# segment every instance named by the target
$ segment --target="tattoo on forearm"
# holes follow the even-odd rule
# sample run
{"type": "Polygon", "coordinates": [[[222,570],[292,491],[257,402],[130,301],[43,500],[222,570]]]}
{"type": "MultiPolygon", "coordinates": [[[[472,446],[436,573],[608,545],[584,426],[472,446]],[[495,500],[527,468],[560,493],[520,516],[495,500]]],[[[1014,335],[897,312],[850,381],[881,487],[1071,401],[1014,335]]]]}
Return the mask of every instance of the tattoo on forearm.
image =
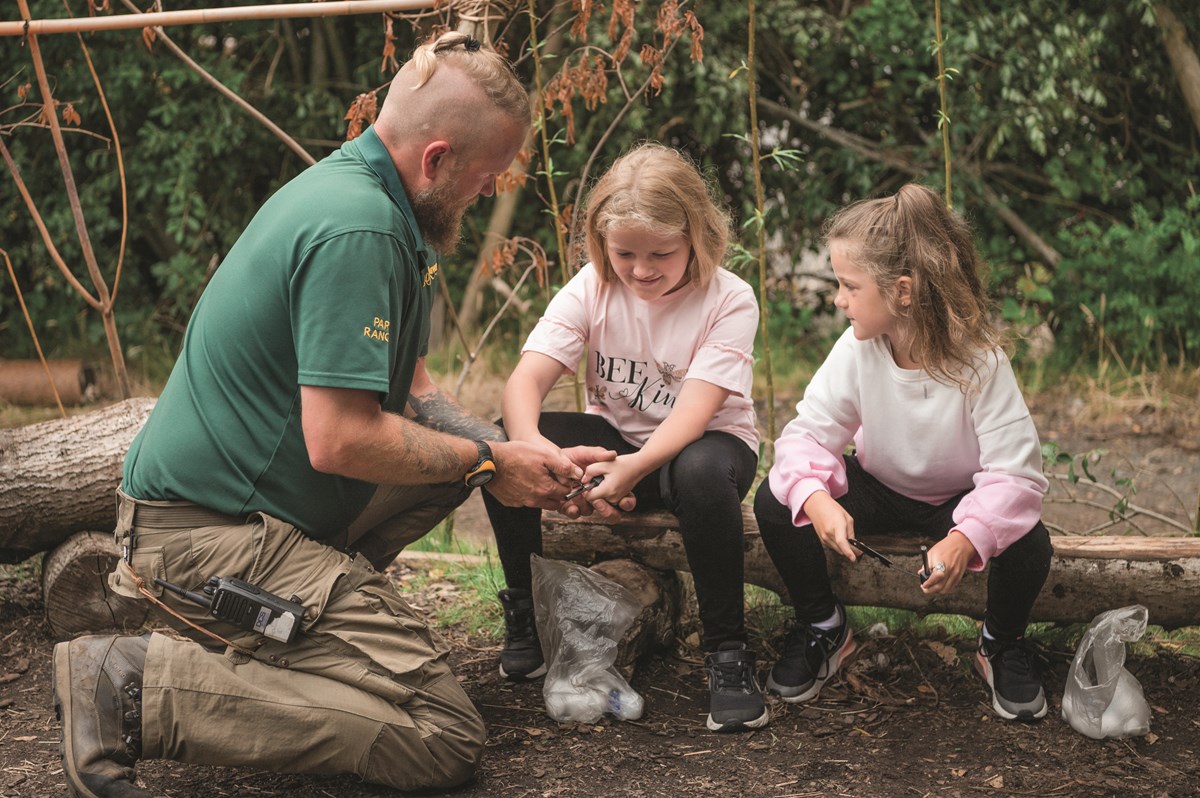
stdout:
{"type": "Polygon", "coordinates": [[[452,400],[439,390],[419,396],[410,395],[408,401],[414,422],[430,429],[473,440],[500,441],[507,440],[502,430],[496,426],[467,412],[462,406],[452,400]]]}
{"type": "Polygon", "coordinates": [[[463,465],[457,453],[449,446],[445,445],[444,439],[438,440],[420,428],[410,426],[400,428],[403,439],[401,446],[408,455],[412,466],[419,472],[436,480],[445,479],[447,474],[456,475],[463,471],[463,465]]]}

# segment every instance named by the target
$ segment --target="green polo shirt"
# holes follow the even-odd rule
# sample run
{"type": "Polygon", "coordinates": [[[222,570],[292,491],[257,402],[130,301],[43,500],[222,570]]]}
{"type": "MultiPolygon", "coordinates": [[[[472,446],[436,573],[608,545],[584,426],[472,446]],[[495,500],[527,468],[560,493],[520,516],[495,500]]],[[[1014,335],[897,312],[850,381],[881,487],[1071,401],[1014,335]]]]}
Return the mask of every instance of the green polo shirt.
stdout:
{"type": "Polygon", "coordinates": [[[370,129],[285,185],[264,204],[229,253],[198,302],[185,335],[182,352],[147,423],[132,444],[124,463],[123,490],[134,498],[190,501],[233,516],[262,511],[290,522],[314,537],[323,538],[345,529],[369,501],[375,485],[318,472],[311,467],[301,427],[300,385],[377,391],[384,410],[403,413],[417,359],[425,353],[437,265],[422,238],[392,160],[374,130],[370,129]]]}

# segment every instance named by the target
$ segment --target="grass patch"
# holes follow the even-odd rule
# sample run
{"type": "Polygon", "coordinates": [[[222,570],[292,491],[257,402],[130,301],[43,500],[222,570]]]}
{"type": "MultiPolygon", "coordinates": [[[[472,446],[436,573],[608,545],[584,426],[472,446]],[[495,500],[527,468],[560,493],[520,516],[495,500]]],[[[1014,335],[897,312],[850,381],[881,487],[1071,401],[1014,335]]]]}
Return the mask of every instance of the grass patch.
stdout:
{"type": "Polygon", "coordinates": [[[9,564],[0,564],[0,583],[12,584],[29,580],[40,581],[43,557],[39,554],[19,563],[9,564]]]}
{"type": "Polygon", "coordinates": [[[443,565],[419,572],[406,584],[411,588],[425,592],[437,599],[439,595],[445,600],[436,602],[432,612],[437,627],[457,627],[474,636],[480,636],[493,640],[502,639],[504,632],[503,614],[496,594],[504,585],[504,576],[499,562],[489,552],[482,563],[449,560],[443,565]],[[448,584],[453,586],[452,592],[445,589],[448,584]]]}
{"type": "Polygon", "coordinates": [[[405,548],[410,551],[478,556],[486,555],[490,556],[494,555],[494,548],[489,545],[469,545],[455,536],[454,532],[455,516],[452,514],[419,539],[405,548]]]}

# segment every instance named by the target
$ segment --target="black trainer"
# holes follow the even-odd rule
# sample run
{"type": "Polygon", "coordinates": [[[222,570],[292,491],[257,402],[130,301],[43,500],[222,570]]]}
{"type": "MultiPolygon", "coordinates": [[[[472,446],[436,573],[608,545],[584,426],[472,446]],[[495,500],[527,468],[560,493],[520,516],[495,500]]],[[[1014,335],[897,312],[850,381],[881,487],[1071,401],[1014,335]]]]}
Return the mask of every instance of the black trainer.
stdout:
{"type": "Polygon", "coordinates": [[[718,650],[707,655],[705,660],[710,692],[710,711],[705,725],[712,731],[743,731],[761,728],[767,725],[771,715],[765,705],[755,673],[756,665],[753,652],[746,649],[745,644],[737,641],[727,641],[719,646],[718,650]]]}
{"type": "Polygon", "coordinates": [[[505,678],[515,681],[540,678],[547,670],[537,632],[532,597],[528,591],[520,589],[503,589],[498,594],[504,613],[506,628],[505,645],[500,654],[499,672],[505,678]]]}
{"type": "Polygon", "coordinates": [[[991,688],[993,709],[1001,717],[1010,720],[1032,721],[1044,717],[1047,712],[1047,704],[1037,665],[1024,639],[1020,638],[1014,642],[1005,642],[981,636],[975,664],[977,669],[991,688]]]}
{"type": "Polygon", "coordinates": [[[799,622],[787,633],[780,658],[770,672],[767,683],[768,690],[790,703],[806,702],[816,697],[822,687],[838,670],[842,664],[857,648],[843,607],[837,606],[842,619],[841,625],[831,630],[824,630],[799,622]]]}

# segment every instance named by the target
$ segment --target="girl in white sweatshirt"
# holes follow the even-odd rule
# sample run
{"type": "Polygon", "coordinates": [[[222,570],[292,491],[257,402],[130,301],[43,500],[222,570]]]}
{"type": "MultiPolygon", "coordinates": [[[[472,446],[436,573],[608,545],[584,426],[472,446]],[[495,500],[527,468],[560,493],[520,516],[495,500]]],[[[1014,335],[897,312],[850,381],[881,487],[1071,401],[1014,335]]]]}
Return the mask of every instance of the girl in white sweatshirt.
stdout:
{"type": "Polygon", "coordinates": [[[851,323],[818,370],[776,445],[774,466],[756,494],[755,512],[763,541],[793,599],[797,621],[768,680],[768,689],[790,702],[810,701],[855,648],[852,635],[828,577],[824,548],[855,562],[861,556],[851,543],[856,535],[919,534],[939,539],[927,553],[931,572],[919,588],[930,595],[954,591],[966,571],[981,571],[990,564],[987,605],[976,665],[991,688],[995,712],[1007,719],[1031,720],[1045,716],[1047,705],[1036,666],[1023,640],[1030,611],[1050,569],[1051,545],[1040,515],[1046,487],[1037,434],[992,321],[969,228],[932,190],[910,183],[893,196],[853,204],[832,217],[825,234],[839,288],[835,302],[851,323]]]}

